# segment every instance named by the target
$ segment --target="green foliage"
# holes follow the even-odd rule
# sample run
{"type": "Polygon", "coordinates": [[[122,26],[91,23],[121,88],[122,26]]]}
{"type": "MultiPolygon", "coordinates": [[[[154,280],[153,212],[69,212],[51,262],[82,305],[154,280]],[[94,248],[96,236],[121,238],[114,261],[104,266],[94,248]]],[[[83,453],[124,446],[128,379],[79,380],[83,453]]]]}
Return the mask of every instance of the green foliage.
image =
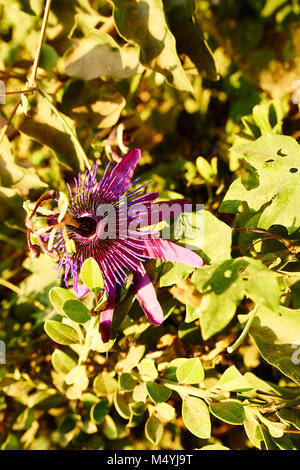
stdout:
{"type": "Polygon", "coordinates": [[[237,212],[242,202],[246,202],[252,212],[257,212],[263,207],[257,227],[267,229],[274,225],[281,225],[287,228],[289,234],[295,232],[299,227],[299,212],[297,208],[298,193],[300,185],[299,158],[300,152],[298,143],[292,137],[267,134],[249,144],[243,144],[231,149],[251,165],[249,172],[232,183],[220,207],[220,211],[229,212],[237,212]]]}
{"type": "MultiPolygon", "coordinates": [[[[0,0],[0,78],[8,92],[0,109],[0,239],[2,243],[0,265],[0,340],[6,343],[6,364],[0,362],[0,450],[99,449],[181,449],[220,450],[239,449],[298,450],[300,425],[300,323],[299,98],[300,11],[298,3],[279,0],[205,2],[185,0],[68,0],[53,2],[39,56],[38,44],[45,1],[0,0]],[[171,240],[200,254],[205,264],[199,268],[169,261],[147,260],[145,266],[165,315],[162,326],[151,325],[136,302],[130,279],[125,289],[118,288],[110,342],[103,343],[99,330],[99,321],[108,301],[101,271],[93,257],[85,260],[77,276],[90,291],[78,300],[70,276],[68,289],[46,249],[36,258],[29,257],[24,221],[34,211],[35,201],[51,189],[59,190],[60,223],[69,207],[67,182],[72,187],[75,175],[98,161],[97,175],[100,179],[108,162],[117,163],[129,148],[140,147],[143,155],[136,170],[139,185],[149,183],[145,191],[159,192],[159,201],[186,200],[205,207],[181,214],[175,221],[163,221],[155,229],[171,228],[171,240]],[[38,61],[34,80],[35,57],[38,61]],[[180,235],[183,221],[186,231],[180,235]]],[[[40,235],[44,235],[53,201],[46,201],[30,220],[40,235]]],[[[31,243],[39,243],[32,234],[31,243]]],[[[74,248],[69,240],[70,255],[74,248]]]]}
{"type": "Polygon", "coordinates": [[[91,290],[97,292],[101,291],[104,287],[104,283],[103,278],[98,264],[93,258],[89,258],[84,261],[82,266],[80,274],[82,282],[91,290]]]}

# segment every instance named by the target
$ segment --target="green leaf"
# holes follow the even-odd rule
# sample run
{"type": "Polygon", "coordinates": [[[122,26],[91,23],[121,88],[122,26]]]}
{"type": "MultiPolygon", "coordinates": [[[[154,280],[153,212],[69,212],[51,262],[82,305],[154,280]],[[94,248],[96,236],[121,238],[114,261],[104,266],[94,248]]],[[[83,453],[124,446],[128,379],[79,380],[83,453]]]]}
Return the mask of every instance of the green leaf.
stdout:
{"type": "Polygon", "coordinates": [[[177,283],[181,279],[186,279],[189,274],[194,270],[194,268],[181,263],[165,262],[163,268],[160,274],[159,282],[161,287],[170,286],[177,283]]]}
{"type": "Polygon", "coordinates": [[[148,419],[145,425],[145,432],[146,436],[150,442],[156,445],[159,443],[163,435],[164,426],[163,425],[156,417],[152,415],[148,419]]]}
{"type": "Polygon", "coordinates": [[[143,381],[142,383],[138,384],[134,390],[133,393],[133,399],[136,401],[141,401],[145,403],[147,398],[148,394],[145,381],[144,383],[143,381]]]}
{"type": "MultiPolygon", "coordinates": [[[[70,169],[74,171],[83,171],[85,167],[85,163],[81,154],[71,138],[70,135],[62,121],[51,109],[48,103],[44,100],[38,97],[36,111],[31,116],[20,115],[16,117],[15,125],[18,130],[41,144],[46,146],[54,153],[58,160],[70,169]]],[[[61,117],[66,121],[76,136],[75,123],[71,118],[60,112],[61,117]]]]}
{"type": "Polygon", "coordinates": [[[47,320],[44,326],[45,331],[50,338],[56,342],[63,345],[68,345],[81,342],[79,336],[76,330],[68,325],[62,323],[57,321],[51,320],[47,320]]]}
{"type": "Polygon", "coordinates": [[[91,257],[85,260],[81,268],[80,273],[80,277],[83,283],[91,290],[95,292],[98,292],[102,290],[104,285],[103,277],[99,265],[95,259],[91,257]]]}
{"type": "Polygon", "coordinates": [[[173,359],[169,364],[165,372],[165,378],[169,380],[171,380],[175,382],[178,382],[177,375],[177,373],[176,373],[179,366],[185,362],[186,362],[187,359],[185,358],[175,358],[177,359],[173,359]]]}
{"type": "Polygon", "coordinates": [[[116,124],[126,103],[125,99],[117,88],[108,83],[99,83],[99,79],[86,82],[82,80],[73,79],[65,86],[62,101],[63,109],[68,116],[70,114],[80,120],[88,120],[91,126],[103,128],[110,128],[116,124]]]}
{"type": "Polygon", "coordinates": [[[143,415],[147,408],[147,407],[144,402],[140,401],[138,402],[133,402],[129,404],[129,406],[131,413],[137,416],[143,415]]]}
{"type": "Polygon", "coordinates": [[[67,354],[59,349],[55,349],[53,353],[52,352],[51,360],[53,368],[58,372],[64,374],[68,374],[72,368],[73,369],[76,365],[76,362],[67,354]]]}
{"type": "Polygon", "coordinates": [[[212,80],[216,80],[218,77],[212,53],[209,47],[201,34],[199,25],[195,26],[192,15],[193,13],[193,2],[189,0],[164,0],[167,15],[171,30],[176,39],[177,50],[180,54],[184,53],[191,59],[200,74],[204,72],[206,77],[212,80]]]}
{"type": "Polygon", "coordinates": [[[146,412],[147,406],[142,402],[133,402],[129,404],[130,413],[130,417],[129,421],[127,425],[130,428],[135,427],[139,425],[143,419],[144,415],[145,410],[146,412]]]}
{"type": "Polygon", "coordinates": [[[95,395],[91,393],[87,392],[81,395],[81,401],[83,405],[86,409],[90,410],[93,405],[99,402],[98,396],[97,398],[96,395],[95,395]]]}
{"type": "Polygon", "coordinates": [[[140,49],[140,59],[141,63],[153,71],[158,72],[164,76],[169,84],[181,90],[192,92],[192,87],[181,65],[176,49],[175,39],[168,27],[164,13],[162,0],[146,0],[137,2],[134,0],[113,0],[114,8],[114,20],[119,33],[122,37],[131,43],[137,44],[140,49]]]}
{"type": "Polygon", "coordinates": [[[118,438],[118,430],[116,424],[112,418],[108,415],[105,418],[104,422],[103,431],[105,435],[108,439],[113,440],[118,438]]]}
{"type": "Polygon", "coordinates": [[[266,134],[253,142],[233,147],[232,151],[245,160],[256,170],[256,183],[249,187],[241,177],[234,181],[230,187],[220,207],[220,212],[237,212],[241,201],[245,201],[251,211],[256,212],[266,205],[258,222],[258,227],[267,229],[273,225],[284,225],[290,234],[296,231],[300,225],[300,216],[296,206],[300,196],[300,170],[299,166],[300,152],[299,144],[292,137],[273,134],[266,134]]]}
{"type": "Polygon", "coordinates": [[[286,423],[290,424],[296,428],[296,429],[300,430],[300,410],[298,409],[286,408],[282,408],[277,414],[280,419],[286,423]]]}
{"type": "Polygon", "coordinates": [[[203,157],[199,156],[196,160],[196,167],[200,174],[206,182],[211,183],[213,182],[215,175],[211,166],[207,160],[203,157]]]}
{"type": "Polygon", "coordinates": [[[73,300],[73,299],[69,300],[66,300],[63,304],[62,309],[65,315],[71,320],[77,323],[82,324],[86,323],[91,317],[91,315],[89,309],[81,302],[77,299],[73,300]]]}
{"type": "Polygon", "coordinates": [[[91,408],[90,413],[90,417],[92,421],[96,424],[100,424],[104,419],[108,411],[108,402],[105,398],[97,403],[94,404],[91,408]]]}
{"type": "Polygon", "coordinates": [[[118,390],[118,382],[110,375],[106,372],[101,372],[103,373],[98,374],[94,380],[93,384],[93,388],[97,396],[106,396],[112,394],[118,390]]]}
{"type": "Polygon", "coordinates": [[[257,346],[261,354],[266,361],[279,369],[283,374],[300,384],[300,372],[298,359],[299,355],[300,309],[294,310],[282,307],[276,310],[271,310],[264,307],[260,307],[257,312],[249,331],[257,346]]]}
{"type": "Polygon", "coordinates": [[[118,363],[118,369],[124,372],[130,372],[133,368],[137,366],[144,354],[145,350],[145,346],[143,345],[140,345],[136,346],[131,346],[131,347],[126,358],[118,363]]]}
{"type": "Polygon", "coordinates": [[[260,426],[264,442],[267,450],[278,450],[280,449],[278,445],[276,444],[268,430],[263,426],[260,426]]]}
{"type": "Polygon", "coordinates": [[[57,310],[56,311],[62,315],[64,313],[62,309],[63,305],[66,300],[77,300],[76,296],[69,291],[69,290],[59,287],[54,287],[50,290],[49,294],[49,298],[53,307],[57,310]]]}
{"type": "Polygon", "coordinates": [[[146,381],[150,379],[155,380],[158,376],[158,372],[156,368],[155,363],[152,359],[145,358],[141,361],[140,361],[137,367],[142,379],[142,380],[146,381]]]}
{"type": "Polygon", "coordinates": [[[202,439],[208,439],[211,435],[211,425],[208,407],[202,399],[190,396],[186,396],[183,400],[182,407],[182,418],[184,423],[190,432],[196,436],[202,439]]]}
{"type": "Polygon", "coordinates": [[[86,27],[85,37],[81,39],[76,39],[76,43],[65,53],[63,60],[66,74],[72,77],[76,77],[85,80],[90,80],[104,76],[113,77],[123,79],[142,72],[143,70],[139,62],[139,47],[130,44],[120,47],[116,41],[109,35],[96,29],[86,27]]]}
{"type": "Polygon", "coordinates": [[[253,300],[256,304],[265,306],[276,310],[279,305],[279,300],[281,292],[278,284],[276,275],[265,267],[261,262],[247,257],[242,257],[209,266],[205,266],[195,271],[191,279],[199,291],[204,294],[199,307],[189,309],[190,314],[185,321],[191,321],[197,318],[200,318],[202,336],[205,340],[224,328],[231,320],[235,314],[236,308],[240,303],[242,299],[246,296],[253,300]]]}
{"type": "Polygon", "coordinates": [[[153,414],[164,424],[167,423],[171,421],[175,418],[176,415],[175,408],[167,403],[160,403],[155,406],[153,414]]]}
{"type": "Polygon", "coordinates": [[[186,384],[198,384],[203,381],[204,377],[204,370],[201,362],[197,357],[192,359],[188,359],[180,365],[178,367],[176,371],[176,375],[178,380],[178,382],[186,384]]]}
{"type": "Polygon", "coordinates": [[[244,408],[239,401],[235,400],[227,400],[217,403],[211,403],[209,407],[211,413],[218,418],[227,423],[236,425],[243,424],[245,417],[245,413],[244,408]]]}
{"type": "Polygon", "coordinates": [[[41,54],[39,62],[39,67],[41,67],[49,71],[52,71],[56,66],[58,58],[58,55],[54,48],[48,44],[43,44],[41,51],[41,54]]]}
{"type": "Polygon", "coordinates": [[[68,389],[66,393],[66,397],[70,400],[81,399],[83,390],[86,390],[89,384],[89,380],[87,374],[86,365],[78,365],[69,372],[65,378],[66,384],[71,385],[68,389]]]}
{"type": "Polygon", "coordinates": [[[62,434],[66,434],[70,432],[76,427],[77,419],[73,416],[66,416],[60,424],[58,428],[58,432],[62,434]]]}
{"type": "Polygon", "coordinates": [[[208,211],[204,210],[199,210],[198,212],[190,213],[184,213],[177,219],[182,221],[177,223],[178,230],[184,230],[183,235],[179,232],[179,236],[181,239],[177,241],[190,249],[198,251],[203,258],[206,264],[218,263],[227,260],[231,258],[231,244],[232,232],[231,228],[208,211]]]}
{"type": "Polygon", "coordinates": [[[252,387],[245,378],[237,369],[234,365],[228,368],[222,375],[217,385],[217,387],[223,390],[233,392],[240,392],[247,391],[252,389],[252,387]]]}
{"type": "Polygon", "coordinates": [[[23,430],[27,430],[35,419],[33,412],[30,408],[25,408],[18,416],[12,427],[13,430],[18,431],[23,430]]]}
{"type": "Polygon", "coordinates": [[[116,392],[114,396],[114,405],[117,411],[120,415],[121,417],[125,419],[129,419],[131,414],[131,411],[129,407],[129,404],[132,399],[132,394],[130,393],[122,393],[116,392]]]}
{"type": "Polygon", "coordinates": [[[147,391],[150,397],[155,404],[159,404],[158,403],[167,401],[170,397],[172,392],[168,389],[162,385],[156,384],[155,382],[151,381],[147,381],[146,384],[147,391]]]}
{"type": "Polygon", "coordinates": [[[0,174],[1,186],[6,187],[13,189],[20,189],[24,190],[46,188],[47,184],[42,181],[38,176],[33,168],[28,168],[19,165],[15,162],[15,158],[12,152],[12,148],[11,144],[5,134],[0,144],[0,174]]]}
{"type": "Polygon", "coordinates": [[[130,391],[134,390],[135,386],[137,385],[137,381],[128,373],[122,373],[119,378],[120,389],[121,389],[124,391],[130,391]]]}

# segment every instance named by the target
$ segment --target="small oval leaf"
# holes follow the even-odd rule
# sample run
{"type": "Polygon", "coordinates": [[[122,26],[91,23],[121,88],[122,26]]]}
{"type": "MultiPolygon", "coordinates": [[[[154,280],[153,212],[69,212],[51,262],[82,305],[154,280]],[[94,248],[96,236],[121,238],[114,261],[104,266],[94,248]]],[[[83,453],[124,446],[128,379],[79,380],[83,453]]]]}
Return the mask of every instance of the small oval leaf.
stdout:
{"type": "Polygon", "coordinates": [[[53,307],[54,307],[59,314],[63,315],[63,311],[62,309],[63,305],[66,300],[75,300],[77,299],[75,295],[70,292],[69,290],[59,287],[54,287],[50,290],[49,294],[49,298],[53,307]]]}
{"type": "Polygon", "coordinates": [[[64,345],[68,345],[81,342],[79,336],[76,330],[73,328],[60,322],[52,320],[47,320],[44,326],[44,330],[51,339],[60,344],[64,345]]]}
{"type": "Polygon", "coordinates": [[[161,402],[164,402],[170,398],[172,391],[162,385],[156,384],[156,383],[152,381],[147,381],[146,384],[147,391],[150,397],[156,405],[157,404],[161,402]]]}
{"type": "Polygon", "coordinates": [[[180,383],[191,384],[197,384],[203,381],[204,377],[204,370],[201,361],[197,358],[193,358],[187,360],[178,366],[176,373],[177,378],[180,383]]]}
{"type": "Polygon", "coordinates": [[[183,401],[182,406],[182,418],[184,423],[190,432],[200,438],[205,439],[209,438],[211,435],[211,425],[209,413],[208,408],[204,401],[196,397],[186,396],[183,401]]]}
{"type": "Polygon", "coordinates": [[[89,309],[81,302],[77,299],[73,300],[66,300],[63,305],[62,309],[65,315],[71,320],[77,323],[82,324],[86,323],[91,317],[91,315],[89,309]]]}
{"type": "Polygon", "coordinates": [[[104,420],[108,410],[108,402],[105,398],[97,403],[95,403],[92,407],[90,411],[90,415],[91,419],[95,424],[99,424],[104,420]]]}
{"type": "Polygon", "coordinates": [[[80,277],[83,283],[91,290],[97,292],[103,289],[104,283],[101,271],[99,266],[95,259],[91,257],[85,260],[81,268],[80,273],[80,277]]]}
{"type": "Polygon", "coordinates": [[[222,402],[216,403],[210,403],[210,412],[215,416],[225,422],[230,424],[239,425],[244,423],[245,417],[245,413],[244,408],[240,402],[236,400],[227,400],[222,402]]]}

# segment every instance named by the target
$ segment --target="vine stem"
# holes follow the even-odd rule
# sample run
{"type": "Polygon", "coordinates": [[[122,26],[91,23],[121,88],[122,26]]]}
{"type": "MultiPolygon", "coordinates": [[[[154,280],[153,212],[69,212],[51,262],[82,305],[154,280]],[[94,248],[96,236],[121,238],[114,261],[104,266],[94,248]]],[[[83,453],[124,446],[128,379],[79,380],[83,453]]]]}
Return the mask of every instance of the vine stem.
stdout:
{"type": "Polygon", "coordinates": [[[275,234],[272,233],[262,229],[250,228],[242,228],[232,227],[232,231],[242,231],[247,232],[260,233],[266,235],[268,235],[268,238],[272,238],[277,240],[283,243],[289,250],[289,251],[297,253],[299,250],[299,246],[292,243],[288,240],[284,238],[279,235],[275,234]]]}
{"type": "Polygon", "coordinates": [[[2,129],[0,135],[0,145],[12,120],[18,108],[21,103],[21,98],[19,98],[16,103],[9,117],[6,122],[6,123],[2,129]]]}
{"type": "MultiPolygon", "coordinates": [[[[28,81],[28,93],[32,89],[36,89],[36,82],[37,70],[40,57],[48,20],[52,0],[46,0],[46,4],[44,13],[43,17],[42,26],[40,34],[39,41],[36,52],[34,60],[33,67],[30,79],[28,81]]],[[[4,127],[2,129],[0,135],[0,143],[2,142],[4,135],[5,135],[9,125],[11,122],[18,108],[22,101],[20,96],[16,104],[4,127]]],[[[12,94],[15,92],[9,92],[6,94],[12,94]]],[[[20,93],[24,93],[23,89],[20,93]]]]}
{"type": "Polygon", "coordinates": [[[51,5],[52,0],[46,0],[46,4],[44,12],[41,30],[38,44],[34,60],[33,68],[31,74],[30,78],[28,81],[29,86],[31,87],[35,87],[36,85],[37,70],[41,53],[42,46],[44,41],[47,24],[50,11],[51,5]]]}
{"type": "Polygon", "coordinates": [[[38,310],[44,311],[46,308],[45,306],[38,301],[35,300],[27,296],[24,296],[24,295],[19,287],[16,286],[10,282],[2,278],[0,278],[0,285],[1,285],[6,288],[9,289],[14,292],[21,297],[22,296],[30,303],[34,305],[38,310]]]}
{"type": "Polygon", "coordinates": [[[41,90],[42,89],[38,88],[37,91],[48,104],[52,110],[60,120],[61,120],[70,136],[75,146],[80,154],[88,169],[90,169],[90,164],[87,157],[85,152],[78,139],[75,133],[68,123],[54,105],[49,98],[46,93],[41,90]]]}
{"type": "Polygon", "coordinates": [[[233,345],[227,348],[227,352],[230,353],[234,352],[242,343],[244,340],[252,324],[254,318],[256,314],[258,309],[258,305],[256,305],[250,314],[246,324],[241,334],[238,338],[233,345]]]}

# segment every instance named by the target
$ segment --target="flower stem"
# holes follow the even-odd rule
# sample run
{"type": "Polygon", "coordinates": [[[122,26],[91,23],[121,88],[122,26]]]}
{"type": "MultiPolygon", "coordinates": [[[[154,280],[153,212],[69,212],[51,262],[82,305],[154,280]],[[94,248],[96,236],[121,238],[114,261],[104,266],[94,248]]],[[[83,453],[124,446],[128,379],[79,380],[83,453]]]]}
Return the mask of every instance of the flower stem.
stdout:
{"type": "Polygon", "coordinates": [[[258,305],[257,304],[251,312],[247,321],[246,325],[243,330],[241,334],[238,338],[233,345],[227,348],[227,352],[230,353],[234,352],[242,343],[247,335],[258,309],[258,305]]]}

